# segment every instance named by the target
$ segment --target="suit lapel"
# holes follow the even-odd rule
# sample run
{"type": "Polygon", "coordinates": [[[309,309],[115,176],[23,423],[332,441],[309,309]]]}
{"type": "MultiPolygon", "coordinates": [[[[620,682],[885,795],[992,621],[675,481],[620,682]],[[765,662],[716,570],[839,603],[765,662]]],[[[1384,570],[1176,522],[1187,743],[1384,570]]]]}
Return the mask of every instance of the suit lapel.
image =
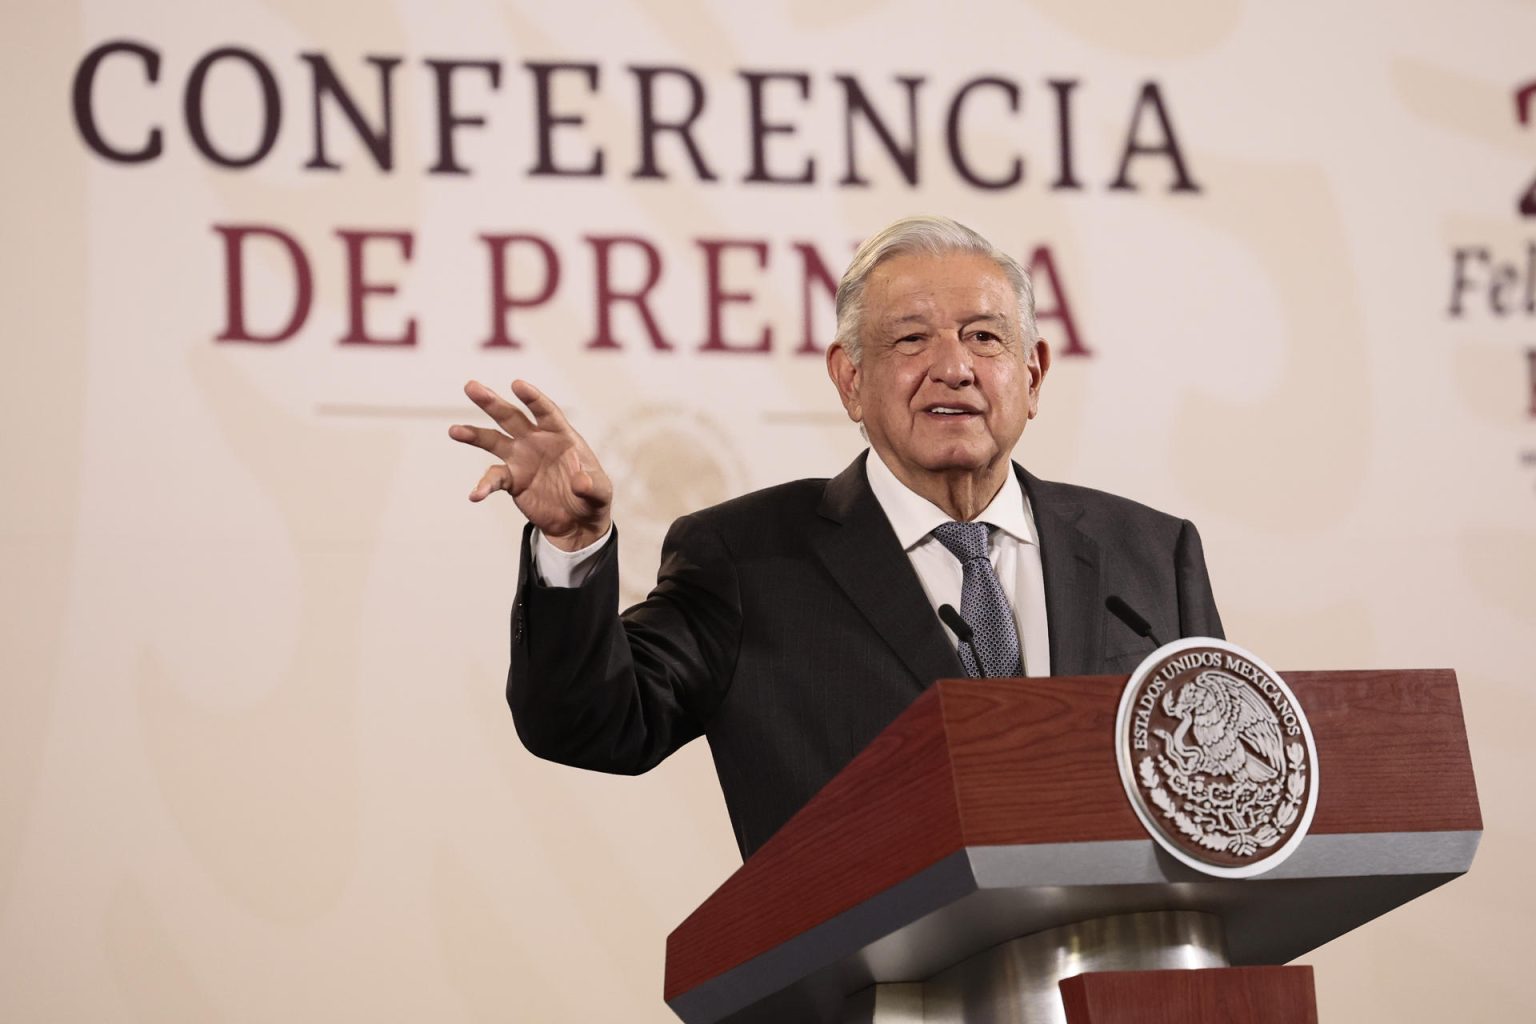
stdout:
{"type": "Polygon", "coordinates": [[[814,541],[815,550],[836,582],[911,672],[920,690],[940,678],[964,677],[965,672],[884,513],[868,484],[864,464],[867,452],[827,485],[819,513],[828,526],[814,541]]]}
{"type": "Polygon", "coordinates": [[[1057,487],[1019,469],[1025,489],[1029,495],[1040,543],[1053,676],[1091,674],[1098,670],[1103,641],[1104,612],[1099,544],[1076,525],[1083,513],[1081,505],[1063,495],[1057,487]]]}

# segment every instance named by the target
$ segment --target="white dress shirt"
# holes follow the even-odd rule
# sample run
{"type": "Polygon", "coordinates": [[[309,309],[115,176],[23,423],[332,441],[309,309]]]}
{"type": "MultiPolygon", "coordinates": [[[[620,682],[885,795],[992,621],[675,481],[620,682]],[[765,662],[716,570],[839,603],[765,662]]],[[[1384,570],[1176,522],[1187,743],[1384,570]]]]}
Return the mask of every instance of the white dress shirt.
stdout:
{"type": "MultiPolygon", "coordinates": [[[[1049,641],[1042,567],[1037,530],[1027,496],[1011,468],[1001,489],[976,520],[989,525],[989,556],[1014,614],[1026,676],[1050,675],[1049,641]]],[[[951,519],[945,512],[901,483],[872,449],[866,465],[870,486],[905,552],[934,611],[945,603],[960,608],[964,571],[959,561],[930,531],[951,519]]],[[[534,545],[535,568],[545,586],[572,587],[581,585],[590,573],[597,553],[609,539],[611,530],[594,543],[571,553],[557,548],[538,532],[534,545]]],[[[949,634],[957,647],[958,639],[949,634]]]]}
{"type": "MultiPolygon", "coordinates": [[[[1043,575],[1037,531],[1028,498],[1011,466],[1002,488],[975,520],[989,525],[989,557],[1012,609],[1022,654],[1023,672],[1029,676],[1050,676],[1050,655],[1043,575]]],[[[866,464],[870,486],[908,557],[934,610],[945,603],[960,609],[964,569],[958,560],[930,531],[952,519],[943,510],[903,485],[873,450],[866,464]]]]}
{"type": "Polygon", "coordinates": [[[534,554],[534,567],[540,579],[546,586],[568,588],[580,586],[590,574],[595,563],[595,556],[611,537],[613,529],[612,524],[601,538],[589,545],[568,553],[549,542],[539,530],[535,529],[534,554]]]}

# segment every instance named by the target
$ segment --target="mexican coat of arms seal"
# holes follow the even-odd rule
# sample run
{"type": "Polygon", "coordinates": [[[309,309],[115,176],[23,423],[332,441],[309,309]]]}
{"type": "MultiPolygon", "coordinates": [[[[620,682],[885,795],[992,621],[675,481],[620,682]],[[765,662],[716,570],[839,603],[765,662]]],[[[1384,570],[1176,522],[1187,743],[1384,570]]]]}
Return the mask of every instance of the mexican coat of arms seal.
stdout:
{"type": "Polygon", "coordinates": [[[1117,719],[1116,745],[1121,775],[1134,810],[1154,839],[1180,861],[1202,872],[1225,877],[1248,877],[1274,868],[1297,848],[1310,825],[1317,798],[1317,760],[1315,742],[1301,706],[1281,677],[1254,655],[1233,644],[1212,638],[1188,638],[1165,645],[1148,656],[1132,675],[1123,694],[1117,719]]]}

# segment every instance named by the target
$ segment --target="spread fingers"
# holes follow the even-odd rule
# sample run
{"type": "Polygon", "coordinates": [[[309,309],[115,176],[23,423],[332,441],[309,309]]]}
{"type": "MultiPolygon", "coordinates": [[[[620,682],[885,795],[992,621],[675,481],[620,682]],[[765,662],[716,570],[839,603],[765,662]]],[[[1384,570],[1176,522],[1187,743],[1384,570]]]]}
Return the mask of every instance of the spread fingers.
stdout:
{"type": "Polygon", "coordinates": [[[492,429],[460,424],[449,427],[449,436],[454,440],[480,448],[504,460],[510,459],[513,447],[513,439],[500,431],[492,429]]]}
{"type": "Polygon", "coordinates": [[[489,388],[477,381],[472,380],[465,385],[465,394],[500,426],[509,435],[515,438],[525,435],[533,431],[534,425],[521,410],[489,388]]]}

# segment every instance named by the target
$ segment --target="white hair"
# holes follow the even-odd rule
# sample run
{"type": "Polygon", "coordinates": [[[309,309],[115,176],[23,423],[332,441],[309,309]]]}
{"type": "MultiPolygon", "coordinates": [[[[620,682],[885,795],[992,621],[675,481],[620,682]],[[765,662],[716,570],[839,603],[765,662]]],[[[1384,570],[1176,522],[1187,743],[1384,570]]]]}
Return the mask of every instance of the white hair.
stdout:
{"type": "Polygon", "coordinates": [[[861,361],[862,325],[864,310],[864,291],[870,274],[883,262],[897,256],[913,253],[941,256],[952,253],[974,253],[991,259],[1006,276],[1016,293],[1021,317],[1025,346],[1037,341],[1033,288],[1027,273],[1016,259],[999,249],[977,232],[949,218],[934,216],[916,216],[898,220],[862,244],[858,249],[839,283],[836,294],[836,335],[833,343],[841,346],[855,365],[861,361]]]}

